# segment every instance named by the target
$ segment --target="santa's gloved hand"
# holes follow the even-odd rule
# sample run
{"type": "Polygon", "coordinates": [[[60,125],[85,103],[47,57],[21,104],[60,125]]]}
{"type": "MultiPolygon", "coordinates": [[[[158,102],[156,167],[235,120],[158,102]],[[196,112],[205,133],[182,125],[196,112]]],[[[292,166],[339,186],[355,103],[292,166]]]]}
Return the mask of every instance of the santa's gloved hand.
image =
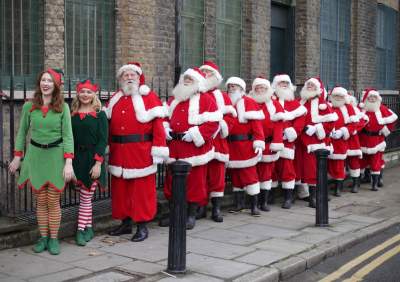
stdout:
{"type": "Polygon", "coordinates": [[[263,152],[263,149],[259,147],[256,147],[254,151],[257,156],[259,162],[260,159],[261,160],[263,152]]]}
{"type": "Polygon", "coordinates": [[[287,141],[292,142],[296,140],[297,136],[297,134],[294,128],[293,127],[289,127],[284,129],[284,140],[289,140],[287,141]]]}
{"type": "Polygon", "coordinates": [[[334,139],[339,139],[343,137],[343,132],[340,130],[334,130],[333,132],[332,130],[331,137],[334,139]]]}
{"type": "Polygon", "coordinates": [[[315,134],[316,130],[316,126],[312,125],[307,125],[307,127],[305,133],[309,136],[311,136],[315,134]]]}
{"type": "Polygon", "coordinates": [[[164,161],[164,159],[160,157],[156,156],[152,156],[153,162],[153,164],[162,164],[164,161]]]}
{"type": "Polygon", "coordinates": [[[187,131],[183,133],[185,133],[185,134],[182,138],[183,141],[188,142],[193,142],[193,139],[190,133],[188,132],[190,131],[187,131]]]}
{"type": "Polygon", "coordinates": [[[389,134],[390,136],[390,131],[386,125],[379,131],[379,134],[385,136],[386,138],[389,134]]]}
{"type": "Polygon", "coordinates": [[[170,133],[172,132],[172,129],[169,127],[165,127],[165,132],[166,138],[167,140],[171,140],[173,139],[170,133]]]}

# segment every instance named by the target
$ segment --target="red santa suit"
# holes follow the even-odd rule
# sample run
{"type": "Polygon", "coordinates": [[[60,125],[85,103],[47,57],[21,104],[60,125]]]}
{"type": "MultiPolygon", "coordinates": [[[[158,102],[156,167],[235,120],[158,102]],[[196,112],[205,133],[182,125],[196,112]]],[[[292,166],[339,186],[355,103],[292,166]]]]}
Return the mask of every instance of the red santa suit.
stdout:
{"type": "Polygon", "coordinates": [[[109,129],[109,172],[111,173],[112,213],[113,218],[118,219],[131,218],[136,222],[144,222],[152,220],[156,213],[156,189],[155,176],[157,169],[157,160],[168,158],[169,151],[166,142],[162,119],[166,115],[165,110],[156,93],[150,90],[146,85],[139,87],[139,93],[125,96],[122,90],[117,91],[111,98],[104,110],[110,122],[109,129]]]}
{"type": "Polygon", "coordinates": [[[380,104],[381,98],[379,92],[373,89],[367,89],[360,104],[369,121],[360,133],[360,137],[361,149],[363,153],[363,158],[361,162],[361,169],[370,168],[372,175],[379,175],[384,164],[383,157],[383,153],[386,147],[385,137],[387,137],[394,128],[396,120],[398,118],[396,114],[384,105],[380,104]],[[367,106],[368,101],[366,101],[369,95],[376,96],[380,105],[376,110],[369,110],[367,106]]]}

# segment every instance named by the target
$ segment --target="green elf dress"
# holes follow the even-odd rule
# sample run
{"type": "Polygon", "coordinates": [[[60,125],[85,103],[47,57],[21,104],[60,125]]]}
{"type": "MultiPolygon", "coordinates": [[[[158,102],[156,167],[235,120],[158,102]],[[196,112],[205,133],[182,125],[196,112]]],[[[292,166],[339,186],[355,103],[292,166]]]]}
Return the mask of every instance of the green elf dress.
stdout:
{"type": "Polygon", "coordinates": [[[33,190],[38,191],[48,186],[60,192],[66,187],[63,176],[63,171],[65,163],[65,158],[73,158],[74,148],[70,112],[68,105],[64,103],[62,112],[58,113],[44,106],[38,109],[30,102],[26,102],[23,106],[20,122],[20,125],[16,140],[15,151],[15,155],[22,155],[25,147],[27,132],[31,129],[31,142],[28,144],[25,156],[22,162],[20,175],[18,181],[19,188],[23,188],[29,182],[33,190]],[[37,145],[57,144],[58,145],[47,148],[39,147],[37,145]],[[32,140],[36,145],[32,145],[32,140]]]}
{"type": "Polygon", "coordinates": [[[72,114],[72,124],[74,140],[75,156],[73,163],[74,172],[77,179],[76,185],[89,191],[94,181],[96,182],[100,188],[104,188],[106,184],[106,173],[104,161],[104,155],[108,140],[108,119],[103,111],[98,112],[81,113],[77,112],[72,114]],[[101,173],[99,178],[95,180],[91,179],[90,172],[96,161],[100,161],[102,163],[101,168],[101,173]]]}

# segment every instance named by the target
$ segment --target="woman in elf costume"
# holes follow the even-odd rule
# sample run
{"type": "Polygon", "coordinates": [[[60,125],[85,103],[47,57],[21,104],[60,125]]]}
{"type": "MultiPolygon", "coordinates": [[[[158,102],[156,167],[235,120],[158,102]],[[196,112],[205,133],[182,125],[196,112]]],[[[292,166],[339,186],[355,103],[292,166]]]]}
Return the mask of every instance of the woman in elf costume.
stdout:
{"type": "Polygon", "coordinates": [[[73,161],[73,167],[75,172],[77,186],[80,187],[80,202],[78,220],[78,230],[76,236],[76,243],[80,246],[85,246],[87,242],[93,238],[94,234],[92,226],[92,199],[96,187],[104,187],[106,180],[106,174],[104,162],[104,155],[108,139],[108,122],[105,113],[101,110],[101,103],[96,94],[99,88],[97,84],[93,84],[89,79],[76,84],[76,95],[72,103],[72,123],[75,151],[75,157],[73,161]]]}
{"type": "Polygon", "coordinates": [[[25,103],[22,109],[19,129],[16,140],[14,157],[8,168],[14,174],[21,164],[21,159],[23,155],[28,131],[31,130],[31,138],[26,150],[18,182],[19,188],[23,188],[28,182],[35,193],[37,206],[37,219],[41,236],[38,242],[34,245],[33,250],[38,253],[42,252],[47,249],[51,254],[56,255],[60,252],[59,242],[57,238],[61,219],[60,196],[66,185],[73,177],[73,171],[72,162],[74,150],[69,106],[64,101],[61,91],[61,73],[53,69],[48,69],[39,75],[33,100],[25,103]]]}

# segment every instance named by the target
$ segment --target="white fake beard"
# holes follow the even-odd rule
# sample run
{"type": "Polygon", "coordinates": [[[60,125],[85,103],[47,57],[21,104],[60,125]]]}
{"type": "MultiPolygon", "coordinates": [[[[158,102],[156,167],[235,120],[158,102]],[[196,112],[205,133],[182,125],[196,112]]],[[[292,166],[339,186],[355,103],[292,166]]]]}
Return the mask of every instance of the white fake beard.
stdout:
{"type": "Polygon", "coordinates": [[[288,88],[284,88],[276,87],[275,92],[278,98],[282,99],[286,101],[289,101],[294,100],[294,92],[289,86],[288,88]]]}
{"type": "Polygon", "coordinates": [[[175,87],[172,92],[172,94],[176,100],[180,101],[184,101],[188,99],[196,93],[198,92],[198,83],[195,82],[195,83],[189,85],[185,85],[182,83],[178,83],[175,87]]]}
{"type": "Polygon", "coordinates": [[[365,102],[365,110],[369,112],[374,112],[378,111],[381,105],[381,101],[377,100],[376,102],[369,102],[367,99],[365,102]]]}
{"type": "Polygon", "coordinates": [[[249,96],[254,99],[257,103],[261,104],[270,101],[273,94],[273,90],[272,88],[268,88],[267,90],[260,94],[255,92],[256,91],[251,91],[249,92],[249,96]]]}
{"type": "Polygon", "coordinates": [[[213,75],[211,76],[206,78],[205,85],[206,89],[207,89],[206,91],[217,88],[220,85],[221,81],[215,76],[217,75],[213,75]]]}
{"type": "Polygon", "coordinates": [[[233,105],[237,105],[236,104],[240,98],[244,95],[244,92],[240,90],[238,90],[232,93],[228,92],[228,94],[230,98],[233,105]]]}
{"type": "Polygon", "coordinates": [[[320,93],[320,90],[316,89],[318,90],[308,91],[306,87],[303,87],[300,93],[300,96],[302,100],[306,101],[312,98],[313,98],[317,97],[320,93]]]}
{"type": "Polygon", "coordinates": [[[333,107],[338,108],[339,108],[345,105],[346,100],[344,99],[339,101],[334,99],[330,99],[331,102],[333,107]]]}
{"type": "Polygon", "coordinates": [[[139,94],[139,84],[137,81],[133,80],[127,80],[129,81],[125,81],[121,82],[121,87],[125,96],[129,96],[139,94]]]}

